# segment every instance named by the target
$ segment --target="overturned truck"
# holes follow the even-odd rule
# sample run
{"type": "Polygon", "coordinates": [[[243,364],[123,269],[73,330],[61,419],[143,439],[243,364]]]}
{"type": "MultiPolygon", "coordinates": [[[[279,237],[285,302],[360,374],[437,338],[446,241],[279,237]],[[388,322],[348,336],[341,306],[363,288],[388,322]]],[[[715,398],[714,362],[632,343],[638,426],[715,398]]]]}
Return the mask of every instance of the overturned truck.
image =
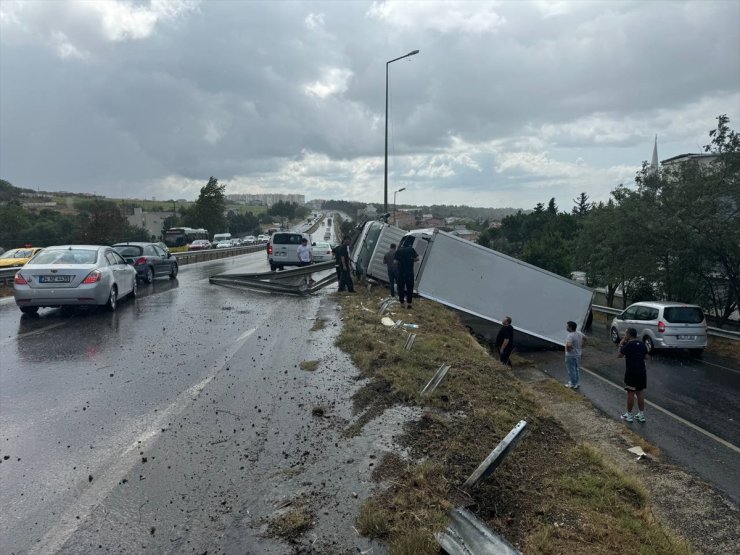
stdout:
{"type": "Polygon", "coordinates": [[[565,322],[573,319],[581,330],[588,320],[593,294],[592,290],[576,282],[448,233],[434,229],[417,230],[409,232],[382,222],[368,222],[354,246],[352,259],[359,274],[379,281],[388,282],[387,271],[382,262],[383,256],[392,242],[405,246],[412,246],[420,256],[415,268],[415,290],[421,297],[436,301],[474,317],[497,324],[508,314],[512,317],[517,331],[529,336],[529,344],[553,344],[564,346],[566,335],[565,322]]]}

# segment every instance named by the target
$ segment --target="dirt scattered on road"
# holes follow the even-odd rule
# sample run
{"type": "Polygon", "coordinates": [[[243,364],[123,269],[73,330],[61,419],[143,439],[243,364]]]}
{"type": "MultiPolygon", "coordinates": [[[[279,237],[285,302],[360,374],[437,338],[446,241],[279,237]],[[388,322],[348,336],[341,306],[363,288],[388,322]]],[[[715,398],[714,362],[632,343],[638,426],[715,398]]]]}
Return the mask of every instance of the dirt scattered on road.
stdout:
{"type": "Polygon", "coordinates": [[[299,365],[299,366],[302,370],[309,371],[314,371],[318,368],[319,362],[318,360],[303,360],[299,365]]]}
{"type": "MultiPolygon", "coordinates": [[[[423,408],[422,418],[407,425],[399,442],[412,455],[408,462],[395,457],[383,460],[373,477],[383,484],[363,507],[357,522],[362,533],[386,541],[392,553],[438,553],[434,535],[446,526],[448,509],[464,504],[493,529],[527,553],[569,553],[578,554],[636,552],[644,545],[656,553],[692,553],[691,548],[654,517],[650,493],[637,481],[608,464],[598,449],[573,437],[541,402],[538,395],[494,359],[473,339],[452,311],[422,299],[411,313],[392,308],[390,317],[419,325],[413,350],[404,352],[407,332],[382,326],[377,315],[361,306],[378,306],[383,299],[378,295],[340,297],[344,326],[336,344],[349,353],[369,384],[355,398],[357,412],[379,414],[387,407],[403,403],[423,408]],[[527,420],[527,434],[496,472],[467,492],[461,488],[465,480],[519,420],[527,420]],[[433,394],[423,398],[419,392],[443,363],[452,367],[433,394]]],[[[359,434],[361,425],[352,430],[359,434]]]]}

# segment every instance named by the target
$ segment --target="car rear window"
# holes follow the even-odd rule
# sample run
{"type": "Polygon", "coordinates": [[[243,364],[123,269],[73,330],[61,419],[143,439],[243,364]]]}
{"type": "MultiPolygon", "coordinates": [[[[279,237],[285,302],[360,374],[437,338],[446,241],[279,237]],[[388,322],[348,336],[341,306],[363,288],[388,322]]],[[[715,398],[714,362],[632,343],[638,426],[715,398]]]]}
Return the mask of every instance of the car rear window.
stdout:
{"type": "Polygon", "coordinates": [[[130,257],[139,256],[143,250],[140,246],[130,245],[126,246],[116,246],[115,249],[121,256],[126,257],[130,257]]]}
{"type": "Polygon", "coordinates": [[[301,243],[302,236],[300,234],[276,233],[273,237],[273,244],[293,244],[297,245],[301,243]]]}
{"type": "Polygon", "coordinates": [[[697,324],[704,321],[704,315],[702,310],[698,307],[666,307],[664,310],[664,317],[667,322],[672,323],[697,324]]]}
{"type": "Polygon", "coordinates": [[[45,250],[38,254],[32,261],[33,265],[50,264],[94,264],[97,260],[97,250],[83,249],[63,249],[58,250],[45,250]]]}

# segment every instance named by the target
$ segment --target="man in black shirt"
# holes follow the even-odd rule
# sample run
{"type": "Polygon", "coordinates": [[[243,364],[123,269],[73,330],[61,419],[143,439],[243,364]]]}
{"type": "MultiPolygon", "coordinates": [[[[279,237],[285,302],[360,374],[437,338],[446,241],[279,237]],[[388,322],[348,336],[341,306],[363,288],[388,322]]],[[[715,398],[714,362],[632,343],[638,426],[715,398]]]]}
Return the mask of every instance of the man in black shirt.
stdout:
{"type": "Polygon", "coordinates": [[[414,280],[414,264],[419,260],[419,256],[413,247],[407,246],[397,248],[394,257],[398,265],[398,280],[399,300],[401,305],[403,306],[405,298],[407,303],[407,309],[411,309],[412,307],[414,280]]]}
{"type": "Polygon", "coordinates": [[[335,255],[338,268],[339,280],[338,292],[342,292],[346,290],[351,293],[355,292],[350,273],[350,261],[349,250],[350,238],[346,237],[342,240],[342,245],[337,250],[335,255]]]}
{"type": "Polygon", "coordinates": [[[500,357],[500,362],[511,366],[510,356],[514,347],[514,330],[512,325],[512,320],[510,316],[506,316],[502,321],[502,326],[497,336],[495,344],[496,350],[500,357]]]}
{"type": "Polygon", "coordinates": [[[619,346],[618,356],[625,359],[625,365],[626,369],[624,378],[625,388],[627,392],[627,412],[620,417],[628,423],[633,422],[632,410],[634,405],[635,395],[637,398],[639,412],[633,417],[643,424],[646,420],[644,414],[645,407],[644,398],[644,391],[646,387],[646,371],[645,358],[647,354],[647,349],[644,343],[637,339],[637,330],[633,328],[628,328],[619,346]]]}

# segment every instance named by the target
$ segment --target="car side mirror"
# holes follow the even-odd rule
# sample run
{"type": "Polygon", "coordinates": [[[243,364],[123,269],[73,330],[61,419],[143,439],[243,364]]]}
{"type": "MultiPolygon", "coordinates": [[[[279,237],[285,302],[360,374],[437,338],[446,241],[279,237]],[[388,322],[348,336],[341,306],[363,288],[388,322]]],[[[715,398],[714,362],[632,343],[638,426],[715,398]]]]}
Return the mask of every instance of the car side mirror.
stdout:
{"type": "Polygon", "coordinates": [[[169,258],[167,259],[172,258],[172,253],[170,252],[169,251],[166,255],[166,257],[169,258]]]}

